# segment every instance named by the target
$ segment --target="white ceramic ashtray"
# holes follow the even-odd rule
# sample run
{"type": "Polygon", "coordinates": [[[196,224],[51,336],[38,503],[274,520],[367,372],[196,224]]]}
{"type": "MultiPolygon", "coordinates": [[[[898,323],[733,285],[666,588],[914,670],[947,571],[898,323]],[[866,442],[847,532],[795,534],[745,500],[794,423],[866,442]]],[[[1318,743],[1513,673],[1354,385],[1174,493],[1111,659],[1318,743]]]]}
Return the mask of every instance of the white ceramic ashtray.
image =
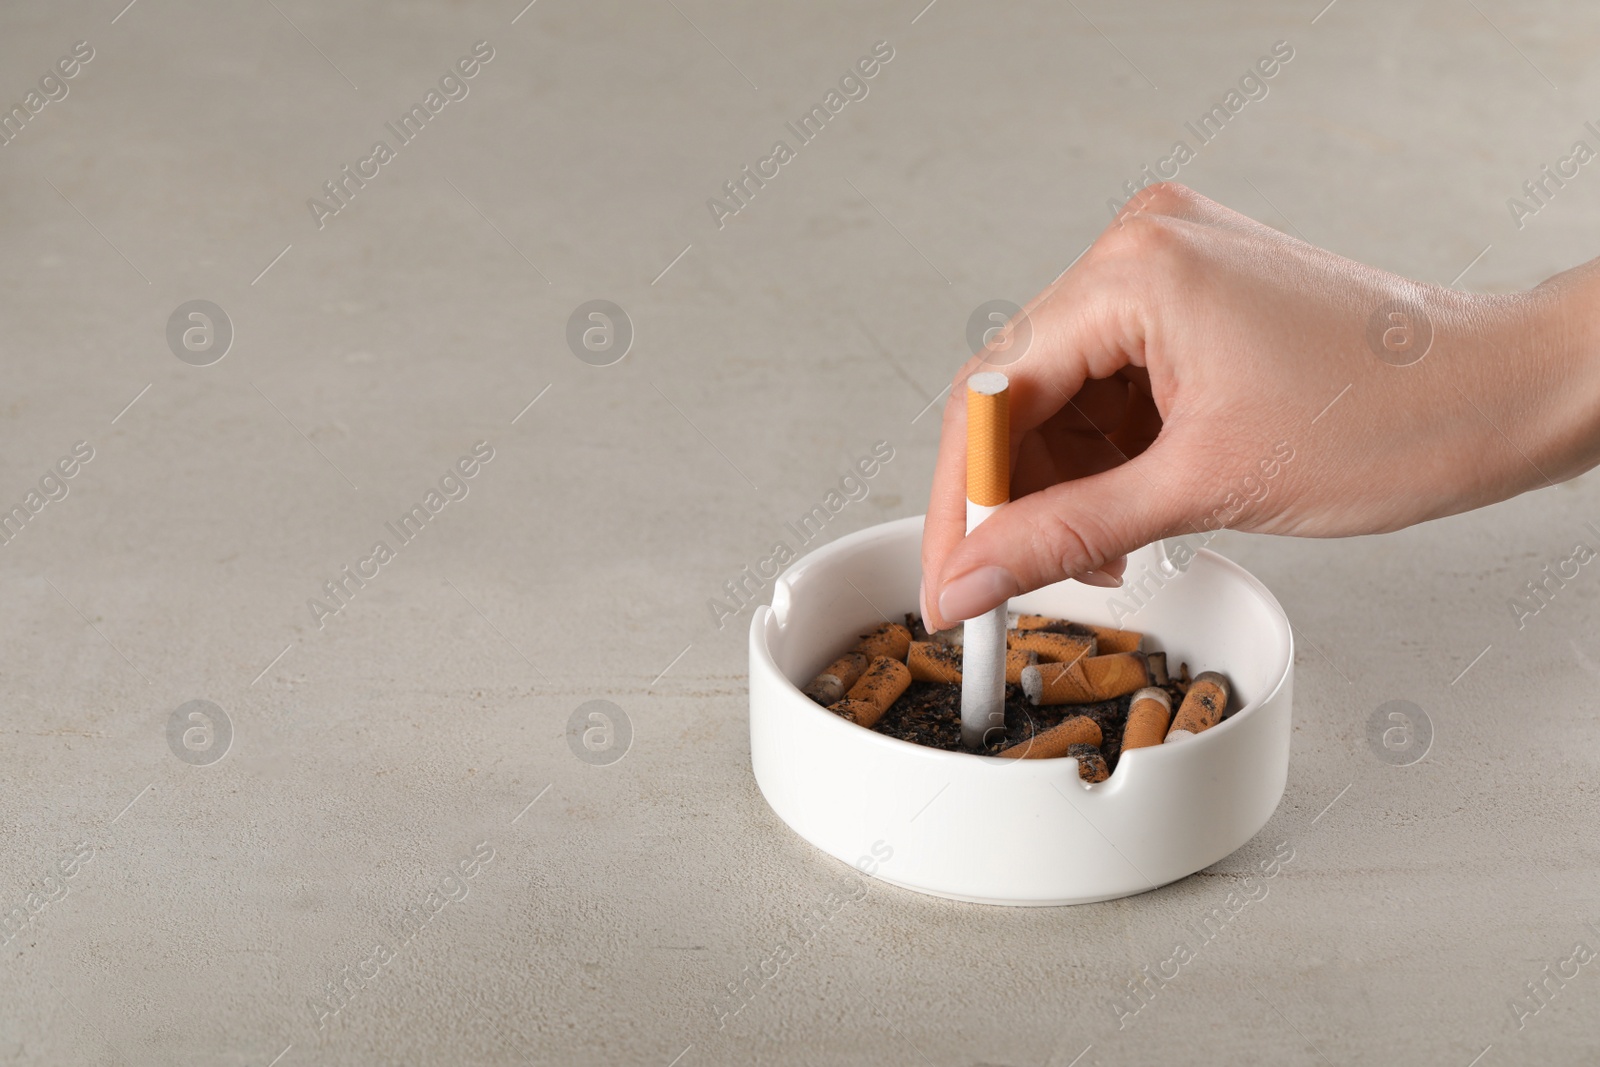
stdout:
{"type": "Polygon", "coordinates": [[[1271,593],[1244,569],[1209,550],[1196,550],[1181,573],[1170,571],[1160,545],[1130,556],[1123,590],[1105,590],[1067,581],[1012,600],[1014,610],[1142,631],[1147,651],[1166,651],[1170,665],[1225,672],[1233,684],[1233,714],[1186,741],[1124,751],[1107,781],[1084,785],[1075,758],[1008,759],[923,747],[858,726],[810,700],[799,688],[850,645],[853,635],[919,610],[921,516],[871,527],[827,545],[798,560],[775,583],[772,607],[757,607],[749,636],[751,745],[754,776],[773,811],[801,836],[828,854],[904,888],[967,901],[1014,905],[1062,905],[1114,899],[1156,888],[1207,867],[1241,847],[1266,824],[1284,793],[1291,728],[1292,638],[1289,622],[1271,593]]]}

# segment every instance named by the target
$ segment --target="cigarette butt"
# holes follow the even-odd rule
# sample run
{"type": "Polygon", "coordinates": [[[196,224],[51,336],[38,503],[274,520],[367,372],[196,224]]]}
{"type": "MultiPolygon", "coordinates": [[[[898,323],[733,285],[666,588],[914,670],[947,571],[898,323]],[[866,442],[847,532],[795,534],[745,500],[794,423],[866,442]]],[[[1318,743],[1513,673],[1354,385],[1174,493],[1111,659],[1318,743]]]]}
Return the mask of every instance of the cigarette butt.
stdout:
{"type": "Polygon", "coordinates": [[[1117,653],[1136,652],[1141,650],[1144,635],[1138,632],[1128,631],[1107,627],[1089,625],[1087,627],[1096,637],[1100,655],[1117,653]]]}
{"type": "Polygon", "coordinates": [[[853,721],[870,728],[908,688],[912,679],[909,669],[904,663],[886,656],[881,656],[874,659],[866,671],[850,690],[846,699],[831,708],[843,715],[848,710],[853,721]],[[841,709],[841,705],[848,705],[848,709],[841,709]]]}
{"type": "Polygon", "coordinates": [[[1032,651],[1017,649],[1008,649],[1006,655],[1006,668],[1005,672],[1006,682],[1013,685],[1020,684],[1022,672],[1029,667],[1036,665],[1039,661],[1038,654],[1032,651]]]}
{"type": "Polygon", "coordinates": [[[1093,637],[1095,628],[1068,620],[1048,616],[1020,613],[1010,616],[1008,626],[1012,629],[1020,631],[1053,633],[1082,638],[1093,637]]]}
{"type": "Polygon", "coordinates": [[[1023,669],[1020,682],[1029,700],[1036,705],[1098,702],[1127,694],[1149,685],[1148,673],[1142,653],[1121,653],[1085,658],[1072,663],[1047,663],[1023,669]]]}
{"type": "Polygon", "coordinates": [[[1033,630],[1019,630],[1007,634],[1008,648],[1035,652],[1040,660],[1050,662],[1070,662],[1098,655],[1096,640],[1093,636],[1077,636],[1033,630]]]}
{"type": "Polygon", "coordinates": [[[1099,655],[1140,651],[1143,639],[1142,633],[1095,625],[1078,623],[1048,616],[1029,614],[1018,614],[1012,627],[1020,631],[1045,631],[1078,636],[1095,636],[1099,655]]]}
{"type": "Polygon", "coordinates": [[[823,706],[829,706],[842,699],[868,667],[868,658],[861,653],[852,651],[844,654],[818,674],[803,690],[806,695],[823,706]]]}
{"type": "Polygon", "coordinates": [[[1133,696],[1122,739],[1122,751],[1162,744],[1167,733],[1170,717],[1171,697],[1165,689],[1150,687],[1138,690],[1133,696]]]}
{"type": "Polygon", "coordinates": [[[1167,662],[1167,654],[1163,652],[1148,652],[1146,657],[1154,686],[1165,686],[1170,684],[1167,662]]]}
{"type": "MultiPolygon", "coordinates": [[[[960,649],[931,642],[913,642],[908,653],[907,662],[912,678],[917,681],[944,683],[959,683],[962,679],[962,654],[960,649]]],[[[1009,648],[1006,654],[1005,676],[1007,684],[1020,684],[1021,671],[1038,663],[1037,653],[1009,648]]]]}
{"type": "Polygon", "coordinates": [[[1165,740],[1166,743],[1185,740],[1217,724],[1224,713],[1229,697],[1228,680],[1220,673],[1207,671],[1197,675],[1190,684],[1165,740]]]}
{"type": "Polygon", "coordinates": [[[930,635],[929,640],[935,643],[949,647],[959,649],[963,647],[964,639],[964,625],[959,623],[953,627],[945,630],[935,632],[930,635]]]}
{"type": "Polygon", "coordinates": [[[969,502],[985,507],[995,507],[1008,501],[1010,490],[1010,469],[1009,388],[1005,375],[988,372],[973,375],[967,380],[966,403],[967,427],[967,464],[966,495],[969,502]]]}
{"type": "Polygon", "coordinates": [[[911,642],[911,633],[905,626],[894,623],[884,623],[869,633],[861,636],[854,650],[864,655],[870,660],[880,657],[886,657],[904,662],[911,642]]]}
{"type": "Polygon", "coordinates": [[[1102,739],[1101,729],[1094,720],[1086,716],[1079,715],[1067,718],[1060,723],[994,754],[1003,758],[1036,759],[1059,757],[1066,754],[1071,746],[1079,744],[1098,745],[1102,739]]]}
{"type": "Polygon", "coordinates": [[[829,710],[849,721],[870,729],[883,714],[873,703],[852,699],[847,697],[830,706],[829,710]]]}
{"type": "Polygon", "coordinates": [[[1097,746],[1089,744],[1072,744],[1065,755],[1079,759],[1079,776],[1082,781],[1092,784],[1105,781],[1110,776],[1110,771],[1103,755],[1097,746]]]}
{"type": "Polygon", "coordinates": [[[931,642],[914,642],[910,644],[907,659],[907,664],[912,679],[925,682],[958,683],[961,679],[961,652],[957,649],[931,642]]]}

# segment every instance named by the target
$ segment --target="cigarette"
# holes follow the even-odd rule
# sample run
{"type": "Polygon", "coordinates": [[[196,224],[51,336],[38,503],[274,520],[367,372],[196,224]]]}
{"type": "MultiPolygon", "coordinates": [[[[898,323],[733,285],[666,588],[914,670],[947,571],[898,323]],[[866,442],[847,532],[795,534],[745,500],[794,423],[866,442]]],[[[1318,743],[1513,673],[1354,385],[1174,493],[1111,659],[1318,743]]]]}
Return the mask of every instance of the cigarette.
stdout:
{"type": "Polygon", "coordinates": [[[1137,691],[1133,696],[1122,739],[1122,751],[1161,744],[1166,736],[1170,718],[1171,696],[1164,688],[1148,687],[1137,691]]]}
{"type": "MultiPolygon", "coordinates": [[[[945,683],[960,683],[962,679],[962,655],[958,649],[931,642],[912,642],[907,657],[907,665],[915,681],[945,683]]],[[[1030,651],[1007,649],[1005,664],[1005,679],[1008,684],[1020,684],[1021,671],[1038,662],[1038,656],[1030,651]]]]}
{"type": "Polygon", "coordinates": [[[884,655],[873,660],[865,672],[849,691],[847,698],[832,705],[830,709],[861,726],[871,728],[905,691],[909,687],[912,677],[906,664],[884,655]]]}
{"type": "Polygon", "coordinates": [[[1020,631],[1046,631],[1076,635],[1093,635],[1097,641],[1099,654],[1141,651],[1143,639],[1143,633],[1089,624],[1084,624],[1042,615],[1020,614],[1015,617],[1014,628],[1020,631]]]}
{"type": "Polygon", "coordinates": [[[1097,746],[1089,744],[1074,744],[1067,750],[1067,756],[1078,759],[1080,780],[1092,784],[1105,781],[1110,776],[1110,771],[1103,755],[1097,746]]]}
{"type": "Polygon", "coordinates": [[[868,658],[862,653],[853,651],[846,653],[824,669],[802,691],[816,702],[826,707],[840,701],[868,667],[868,658]]]}
{"type": "Polygon", "coordinates": [[[1092,719],[1084,715],[1070,716],[1058,724],[1006,748],[994,754],[1003,758],[1032,759],[1054,758],[1066,755],[1073,745],[1086,744],[1098,746],[1102,739],[1101,727],[1092,719]]]}
{"type": "Polygon", "coordinates": [[[1035,652],[1040,660],[1050,662],[1072,662],[1097,655],[1097,642],[1094,636],[1078,636],[1033,630],[1019,630],[1007,634],[1008,648],[1035,652]]]}
{"type": "Polygon", "coordinates": [[[957,649],[930,642],[914,642],[910,645],[906,662],[911,676],[914,680],[926,682],[956,683],[961,681],[961,654],[957,649]]]}
{"type": "Polygon", "coordinates": [[[1023,671],[1036,665],[1040,660],[1038,654],[1030,650],[1014,649],[1008,648],[1006,654],[1005,679],[1008,684],[1019,685],[1021,681],[1021,675],[1023,671]]]}
{"type": "Polygon", "coordinates": [[[886,657],[904,662],[912,639],[909,629],[902,625],[890,622],[886,622],[867,634],[861,636],[854,650],[866,656],[869,661],[879,657],[886,657]]]}
{"type": "Polygon", "coordinates": [[[847,720],[870,729],[883,714],[870,702],[856,700],[846,697],[832,705],[827,709],[847,720]]]}
{"type": "Polygon", "coordinates": [[[1089,625],[1088,628],[1096,637],[1100,654],[1137,652],[1142,650],[1143,633],[1099,626],[1089,625]]]}
{"type": "Polygon", "coordinates": [[[1146,657],[1154,686],[1167,686],[1170,682],[1167,661],[1167,654],[1163,652],[1149,652],[1146,657]]]}
{"type": "MultiPolygon", "coordinates": [[[[1008,501],[1010,492],[1010,465],[1009,382],[1005,375],[993,371],[971,375],[966,381],[967,449],[966,492],[966,531],[968,535],[1008,501]]],[[[1006,604],[1001,604],[991,611],[964,623],[961,710],[961,738],[968,750],[980,750],[989,731],[1004,728],[1004,699],[1006,652],[1006,604]]]]}
{"type": "Polygon", "coordinates": [[[1217,724],[1222,717],[1229,699],[1228,680],[1220,673],[1207,671],[1197,676],[1190,685],[1164,741],[1170,743],[1187,740],[1217,724]]]}
{"type": "Polygon", "coordinates": [[[1067,703],[1089,703],[1107,700],[1133,692],[1149,685],[1148,673],[1142,653],[1128,652],[1086,658],[1070,663],[1047,663],[1025,669],[1022,673],[1020,683],[1028,699],[1035,705],[1053,705],[1067,703]]]}

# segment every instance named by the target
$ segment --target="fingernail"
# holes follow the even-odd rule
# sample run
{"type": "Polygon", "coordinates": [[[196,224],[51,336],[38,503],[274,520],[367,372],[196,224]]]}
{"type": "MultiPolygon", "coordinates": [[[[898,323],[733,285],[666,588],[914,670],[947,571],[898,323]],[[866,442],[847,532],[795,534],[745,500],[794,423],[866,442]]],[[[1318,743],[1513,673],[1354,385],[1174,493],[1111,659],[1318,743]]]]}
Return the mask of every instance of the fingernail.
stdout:
{"type": "Polygon", "coordinates": [[[970,572],[947,583],[938,598],[939,613],[946,625],[978,616],[1001,605],[1020,592],[1020,585],[1009,571],[997,566],[986,566],[970,572]]]}
{"type": "Polygon", "coordinates": [[[927,604],[926,597],[926,585],[925,580],[919,578],[919,608],[924,628],[931,630],[929,623],[930,615],[927,604]]]}
{"type": "Polygon", "coordinates": [[[1090,570],[1074,576],[1073,580],[1087,585],[1104,588],[1119,588],[1124,584],[1121,576],[1103,572],[1090,570]]]}

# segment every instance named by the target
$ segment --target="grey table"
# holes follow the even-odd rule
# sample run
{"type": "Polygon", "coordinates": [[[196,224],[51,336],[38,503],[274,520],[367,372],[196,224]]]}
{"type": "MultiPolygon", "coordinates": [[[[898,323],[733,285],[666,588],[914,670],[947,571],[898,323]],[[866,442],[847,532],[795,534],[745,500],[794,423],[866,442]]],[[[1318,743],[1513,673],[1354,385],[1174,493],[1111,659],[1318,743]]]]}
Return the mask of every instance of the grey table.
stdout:
{"type": "Polygon", "coordinates": [[[1304,4],[812,4],[757,10],[700,0],[344,4],[67,0],[0,12],[0,105],[15,106],[0,151],[5,387],[0,403],[0,506],[24,508],[1,543],[0,1052],[12,1062],[137,1064],[600,1063],[1120,1064],[1210,1062],[1499,1064],[1593,1059],[1600,980],[1595,822],[1600,579],[1585,566],[1532,614],[1515,600],[1582,542],[1599,548],[1600,493],[1592,477],[1397,536],[1312,544],[1224,535],[1217,544],[1274,588],[1299,632],[1295,746],[1285,801],[1258,839],[1201,876],[1122,902],[1050,911],[966,907],[877,885],[821,923],[807,918],[846,875],[767,811],[748,772],[743,682],[749,601],[727,591],[880,440],[894,455],[816,540],[922,510],[937,437],[936,404],[980,305],[1034,294],[1090,243],[1131,181],[1190,138],[1179,180],[1285,231],[1416,278],[1509,292],[1594,254],[1600,177],[1590,165],[1529,212],[1507,202],[1591,131],[1600,19],[1573,3],[1304,4]],[[1189,132],[1281,41],[1293,54],[1202,142],[1189,132]],[[1409,701],[1419,742],[1387,762],[1368,722],[1389,701],[1409,701]],[[1258,897],[1229,910],[1247,874],[1290,852],[1258,897]],[[1201,942],[1174,977],[1167,962],[1184,937],[1201,942]]]}

